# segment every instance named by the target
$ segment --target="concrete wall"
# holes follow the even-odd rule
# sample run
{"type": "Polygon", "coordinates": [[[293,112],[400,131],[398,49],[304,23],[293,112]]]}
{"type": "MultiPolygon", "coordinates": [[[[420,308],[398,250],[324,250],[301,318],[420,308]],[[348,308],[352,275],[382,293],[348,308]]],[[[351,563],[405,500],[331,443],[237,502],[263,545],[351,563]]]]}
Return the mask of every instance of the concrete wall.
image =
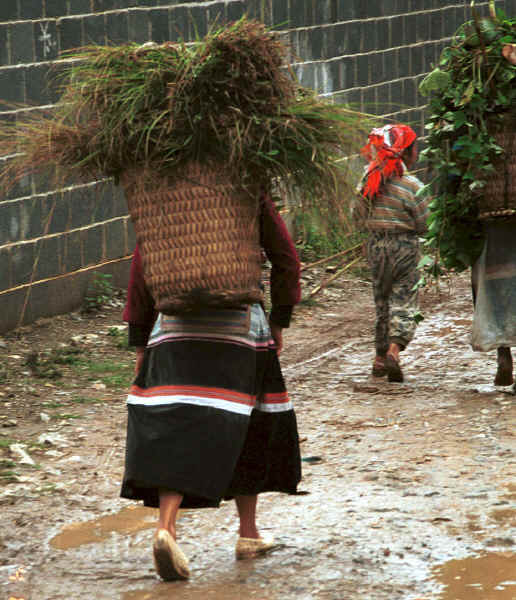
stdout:
{"type": "MultiPolygon", "coordinates": [[[[442,49],[461,23],[471,16],[470,0],[232,0],[189,2],[158,0],[0,0],[0,119],[16,120],[27,110],[39,110],[52,105],[58,97],[50,77],[59,71],[59,53],[91,42],[97,44],[192,39],[196,30],[202,35],[214,20],[221,22],[237,19],[245,13],[283,31],[291,45],[293,68],[302,83],[338,100],[379,115],[411,123],[422,135],[424,118],[424,100],[417,91],[419,81],[437,60],[442,49]]],[[[134,239],[123,195],[111,180],[78,185],[59,190],[50,189],[44,176],[21,180],[8,196],[0,198],[0,333],[37,318],[65,312],[79,307],[94,270],[111,273],[115,284],[125,285],[134,239]]],[[[516,14],[516,0],[500,0],[496,3],[510,15],[516,14]]],[[[480,12],[487,13],[488,2],[476,2],[480,12]]]]}

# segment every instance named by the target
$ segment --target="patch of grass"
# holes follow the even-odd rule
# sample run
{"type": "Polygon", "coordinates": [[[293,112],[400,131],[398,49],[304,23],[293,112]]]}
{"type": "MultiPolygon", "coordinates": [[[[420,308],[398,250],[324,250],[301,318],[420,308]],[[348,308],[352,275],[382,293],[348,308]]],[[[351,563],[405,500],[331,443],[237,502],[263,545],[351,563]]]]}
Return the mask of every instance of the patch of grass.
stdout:
{"type": "Polygon", "coordinates": [[[111,360],[96,360],[84,359],[80,361],[81,369],[88,371],[93,375],[100,375],[108,373],[123,373],[132,369],[131,367],[125,363],[111,360]]]}
{"type": "Polygon", "coordinates": [[[38,450],[46,450],[49,448],[47,444],[43,442],[31,441],[32,442],[28,442],[29,448],[29,450],[33,451],[38,450]]]}
{"type": "Polygon", "coordinates": [[[64,406],[65,406],[65,404],[60,402],[45,402],[47,403],[42,403],[42,407],[52,409],[60,408],[64,406]]]}
{"type": "Polygon", "coordinates": [[[129,386],[134,376],[132,366],[123,362],[118,362],[110,360],[95,361],[91,360],[83,360],[80,367],[91,374],[90,380],[98,379],[108,387],[120,388],[129,386]]]}
{"type": "Polygon", "coordinates": [[[12,468],[16,466],[16,463],[13,461],[9,459],[3,459],[1,460],[0,461],[0,469],[7,469],[12,468]]]}
{"type": "Polygon", "coordinates": [[[134,377],[131,371],[131,374],[123,375],[114,375],[101,378],[102,383],[104,383],[107,387],[116,388],[128,388],[132,382],[134,377]]]}
{"type": "Polygon", "coordinates": [[[78,404],[95,404],[102,403],[102,400],[96,398],[92,398],[81,396],[76,396],[78,397],[71,398],[71,402],[78,404]]]}
{"type": "Polygon", "coordinates": [[[70,365],[77,364],[80,359],[80,355],[83,354],[84,350],[80,348],[73,346],[64,346],[66,347],[58,348],[53,350],[50,355],[49,360],[52,360],[55,364],[70,365]]]}
{"type": "Polygon", "coordinates": [[[0,472],[0,480],[2,480],[7,483],[15,482],[18,481],[19,473],[13,470],[8,470],[6,471],[0,472]]]}
{"type": "Polygon", "coordinates": [[[108,331],[108,336],[112,337],[116,347],[123,350],[134,350],[133,346],[129,346],[128,339],[128,330],[121,330],[115,327],[111,327],[108,331]]]}
{"type": "Polygon", "coordinates": [[[318,210],[314,210],[299,212],[295,215],[295,228],[299,238],[298,250],[302,260],[308,262],[312,262],[324,257],[329,256],[353,247],[362,240],[362,234],[356,231],[351,221],[347,215],[342,216],[338,221],[330,216],[318,210]]]}
{"type": "Polygon", "coordinates": [[[80,356],[83,352],[82,349],[72,346],[64,346],[66,347],[56,348],[47,353],[32,352],[26,357],[25,364],[36,377],[44,379],[57,379],[63,376],[62,371],[55,365],[76,365],[80,360],[80,356]]]}
{"type": "Polygon", "coordinates": [[[7,448],[12,444],[16,443],[18,441],[17,440],[9,438],[0,438],[0,448],[7,448]]]}
{"type": "Polygon", "coordinates": [[[314,307],[319,305],[320,303],[319,301],[314,298],[308,296],[301,299],[300,304],[304,306],[314,307]]]}

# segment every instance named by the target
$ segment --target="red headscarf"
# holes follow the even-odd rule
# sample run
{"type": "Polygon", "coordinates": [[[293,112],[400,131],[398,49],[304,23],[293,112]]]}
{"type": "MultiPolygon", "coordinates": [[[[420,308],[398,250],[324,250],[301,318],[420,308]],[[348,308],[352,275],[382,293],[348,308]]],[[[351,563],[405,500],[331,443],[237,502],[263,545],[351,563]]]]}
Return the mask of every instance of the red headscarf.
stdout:
{"type": "Polygon", "coordinates": [[[416,134],[411,127],[400,123],[373,129],[369,135],[369,143],[361,149],[361,153],[370,163],[368,167],[362,192],[363,196],[371,200],[377,195],[382,184],[386,182],[392,177],[396,175],[401,177],[403,173],[403,164],[402,157],[403,153],[417,138],[416,134]]]}

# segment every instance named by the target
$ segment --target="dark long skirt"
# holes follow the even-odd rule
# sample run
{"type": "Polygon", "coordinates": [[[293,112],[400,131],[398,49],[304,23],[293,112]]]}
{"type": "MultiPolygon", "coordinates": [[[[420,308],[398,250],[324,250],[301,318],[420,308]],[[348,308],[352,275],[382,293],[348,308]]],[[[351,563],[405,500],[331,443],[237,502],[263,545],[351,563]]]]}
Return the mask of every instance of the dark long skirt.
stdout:
{"type": "Polygon", "coordinates": [[[128,398],[128,418],[125,469],[121,497],[143,500],[146,506],[159,506],[159,488],[176,491],[184,495],[182,508],[219,506],[221,499],[244,494],[256,494],[267,491],[294,493],[301,476],[299,446],[295,413],[285,388],[277,355],[264,312],[259,304],[239,310],[214,309],[186,317],[159,316],[146,349],[143,366],[130,391],[128,398]]]}

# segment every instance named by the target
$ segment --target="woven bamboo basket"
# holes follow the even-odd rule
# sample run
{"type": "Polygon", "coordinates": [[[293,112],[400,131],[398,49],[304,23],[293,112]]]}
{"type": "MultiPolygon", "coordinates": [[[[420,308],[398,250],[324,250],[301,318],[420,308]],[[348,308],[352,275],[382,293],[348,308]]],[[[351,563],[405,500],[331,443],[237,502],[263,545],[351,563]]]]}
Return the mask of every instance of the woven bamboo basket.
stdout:
{"type": "Polygon", "coordinates": [[[259,239],[259,196],[232,185],[223,171],[191,163],[177,179],[164,177],[158,180],[143,171],[126,173],[121,178],[142,258],[145,281],[159,311],[170,314],[199,309],[205,306],[235,306],[262,301],[260,282],[262,261],[259,239]]]}
{"type": "Polygon", "coordinates": [[[479,219],[515,216],[516,214],[516,115],[510,114],[505,119],[502,126],[493,133],[496,142],[504,151],[503,155],[494,163],[495,171],[488,180],[484,189],[483,196],[479,198],[479,219]]]}

